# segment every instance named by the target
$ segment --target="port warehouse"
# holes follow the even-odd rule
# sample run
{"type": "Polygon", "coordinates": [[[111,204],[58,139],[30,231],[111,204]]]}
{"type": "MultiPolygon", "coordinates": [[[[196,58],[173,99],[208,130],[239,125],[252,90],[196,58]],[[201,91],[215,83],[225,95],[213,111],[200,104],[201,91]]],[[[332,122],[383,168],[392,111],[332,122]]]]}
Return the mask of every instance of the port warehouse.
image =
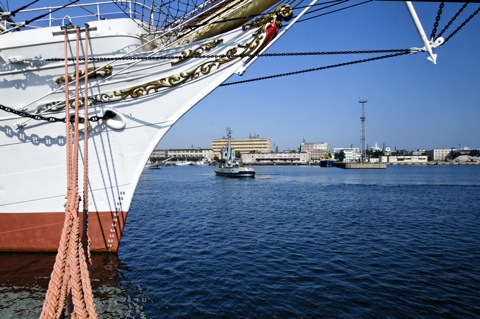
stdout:
{"type": "MultiPolygon", "coordinates": [[[[247,138],[237,139],[231,139],[232,148],[241,155],[242,161],[247,164],[272,164],[287,163],[307,164],[311,162],[317,162],[330,156],[330,148],[328,142],[308,143],[304,141],[300,144],[299,151],[272,152],[270,139],[257,136],[251,136],[247,138]]],[[[164,161],[195,161],[214,162],[220,155],[221,148],[227,146],[227,139],[224,137],[220,139],[212,140],[212,148],[167,149],[161,150],[162,149],[154,150],[149,160],[153,162],[164,161]]],[[[445,161],[452,151],[457,151],[464,154],[465,150],[446,149],[438,149],[414,151],[407,155],[392,155],[388,154],[369,159],[373,162],[397,164],[407,163],[418,164],[426,163],[430,161],[445,161]]],[[[345,152],[345,162],[354,162],[360,160],[360,153],[358,148],[335,148],[333,153],[345,152]]],[[[474,161],[478,158],[466,158],[465,161],[474,161]]]]}
{"type": "MultiPolygon", "coordinates": [[[[300,147],[300,152],[293,151],[279,152],[271,152],[271,144],[270,139],[256,136],[251,136],[248,138],[231,140],[231,145],[234,150],[240,154],[244,163],[295,163],[306,164],[313,160],[319,160],[326,157],[330,152],[328,144],[324,142],[318,143],[307,143],[303,142],[300,147]]],[[[227,140],[225,137],[221,139],[213,140],[211,149],[198,148],[154,150],[150,157],[150,162],[167,161],[174,162],[180,160],[212,162],[219,158],[221,149],[227,146],[227,140]]]]}
{"type": "MultiPolygon", "coordinates": [[[[243,154],[241,155],[242,161],[246,164],[307,164],[313,162],[317,162],[312,160],[310,152],[290,152],[251,153],[243,154]]],[[[154,150],[150,159],[153,162],[163,161],[167,160],[173,162],[180,160],[213,162],[215,160],[211,149],[201,149],[185,149],[163,150],[154,150]]],[[[419,164],[428,162],[428,156],[424,155],[420,156],[390,156],[382,156],[376,159],[371,159],[371,162],[389,163],[396,164],[406,163],[419,164]]],[[[345,162],[356,162],[359,157],[351,155],[345,162]]]]}

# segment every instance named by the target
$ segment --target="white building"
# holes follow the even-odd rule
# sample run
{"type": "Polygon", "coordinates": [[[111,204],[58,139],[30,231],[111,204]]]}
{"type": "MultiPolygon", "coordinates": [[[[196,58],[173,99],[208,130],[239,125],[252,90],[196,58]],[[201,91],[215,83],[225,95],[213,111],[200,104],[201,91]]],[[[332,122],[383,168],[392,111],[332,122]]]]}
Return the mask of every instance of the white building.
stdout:
{"type": "Polygon", "coordinates": [[[256,153],[242,154],[242,162],[246,164],[307,164],[311,160],[310,153],[297,153],[281,152],[279,153],[256,153]]]}
{"type": "Polygon", "coordinates": [[[361,158],[361,154],[360,153],[359,148],[334,148],[334,155],[343,151],[345,155],[344,162],[359,162],[361,158]]]}
{"type": "Polygon", "coordinates": [[[309,152],[311,155],[311,159],[314,160],[318,160],[328,158],[330,152],[329,145],[328,143],[324,142],[312,143],[308,143],[302,142],[300,147],[300,151],[303,152],[309,152]]]}
{"type": "Polygon", "coordinates": [[[193,160],[206,159],[210,162],[213,158],[213,153],[212,149],[193,148],[189,149],[179,149],[157,150],[153,151],[150,157],[151,159],[172,158],[186,160],[193,160]]]}
{"type": "Polygon", "coordinates": [[[431,161],[444,161],[448,154],[449,155],[452,151],[452,149],[434,149],[424,152],[428,155],[428,159],[431,161]]]}
{"type": "Polygon", "coordinates": [[[424,155],[396,156],[389,155],[387,156],[380,156],[379,161],[382,163],[403,164],[403,163],[408,164],[424,164],[428,162],[428,156],[424,155]]]}

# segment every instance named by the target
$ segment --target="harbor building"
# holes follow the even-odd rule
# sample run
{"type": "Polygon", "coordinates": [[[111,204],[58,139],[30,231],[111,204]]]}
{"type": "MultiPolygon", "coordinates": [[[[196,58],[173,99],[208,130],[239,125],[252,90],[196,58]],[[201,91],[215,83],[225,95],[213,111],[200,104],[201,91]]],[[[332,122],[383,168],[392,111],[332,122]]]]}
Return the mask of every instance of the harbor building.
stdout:
{"type": "Polygon", "coordinates": [[[428,160],[431,161],[445,161],[446,157],[452,152],[452,149],[433,149],[425,152],[428,156],[428,160]]]}
{"type": "Polygon", "coordinates": [[[276,153],[254,153],[242,154],[242,162],[246,164],[266,164],[264,165],[273,164],[295,165],[297,164],[302,165],[307,164],[311,161],[310,152],[299,152],[301,153],[293,152],[278,152],[276,153]]]}
{"type": "Polygon", "coordinates": [[[379,162],[383,163],[398,164],[426,164],[428,161],[428,156],[424,155],[412,155],[400,156],[389,155],[385,156],[380,156],[379,161],[379,162]]]}
{"type": "Polygon", "coordinates": [[[150,161],[154,162],[167,160],[185,160],[198,161],[206,159],[209,162],[211,162],[213,158],[213,153],[212,149],[194,148],[189,149],[178,149],[156,150],[153,151],[150,157],[150,161]]]}
{"type": "Polygon", "coordinates": [[[300,147],[300,151],[303,152],[310,153],[311,160],[316,161],[314,160],[319,160],[327,158],[329,158],[330,154],[329,144],[327,142],[311,143],[305,143],[305,141],[303,141],[300,147]]]}
{"type": "MultiPolygon", "coordinates": [[[[255,135],[248,138],[238,139],[231,138],[231,147],[237,152],[241,154],[258,153],[271,153],[271,144],[269,138],[262,138],[257,135],[255,135]]],[[[220,158],[221,149],[227,147],[227,138],[223,137],[222,139],[213,140],[212,145],[213,157],[220,158]]]]}
{"type": "Polygon", "coordinates": [[[361,158],[361,154],[359,148],[334,148],[334,154],[339,153],[343,151],[344,155],[345,155],[344,162],[350,163],[353,162],[359,162],[361,158]]]}

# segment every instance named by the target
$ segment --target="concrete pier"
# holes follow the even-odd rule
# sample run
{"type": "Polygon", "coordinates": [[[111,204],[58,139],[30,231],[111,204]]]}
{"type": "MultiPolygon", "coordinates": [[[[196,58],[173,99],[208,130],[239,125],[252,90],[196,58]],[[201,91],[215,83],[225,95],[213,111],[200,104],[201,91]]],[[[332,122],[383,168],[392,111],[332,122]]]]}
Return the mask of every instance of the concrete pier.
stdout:
{"type": "Polygon", "coordinates": [[[352,163],[334,162],[334,167],[336,167],[346,169],[386,169],[387,164],[383,163],[352,163]]]}

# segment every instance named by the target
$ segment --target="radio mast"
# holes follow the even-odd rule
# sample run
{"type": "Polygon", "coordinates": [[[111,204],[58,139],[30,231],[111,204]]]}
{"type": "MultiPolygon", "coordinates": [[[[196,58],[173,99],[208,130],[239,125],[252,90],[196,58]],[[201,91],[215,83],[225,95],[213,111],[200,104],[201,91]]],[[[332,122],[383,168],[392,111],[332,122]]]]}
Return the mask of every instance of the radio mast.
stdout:
{"type": "Polygon", "coordinates": [[[361,119],[361,139],[360,144],[361,162],[365,162],[366,160],[366,146],[365,127],[365,121],[366,119],[365,114],[365,110],[364,106],[369,101],[365,98],[359,98],[359,102],[362,106],[362,111],[360,119],[361,119]]]}

